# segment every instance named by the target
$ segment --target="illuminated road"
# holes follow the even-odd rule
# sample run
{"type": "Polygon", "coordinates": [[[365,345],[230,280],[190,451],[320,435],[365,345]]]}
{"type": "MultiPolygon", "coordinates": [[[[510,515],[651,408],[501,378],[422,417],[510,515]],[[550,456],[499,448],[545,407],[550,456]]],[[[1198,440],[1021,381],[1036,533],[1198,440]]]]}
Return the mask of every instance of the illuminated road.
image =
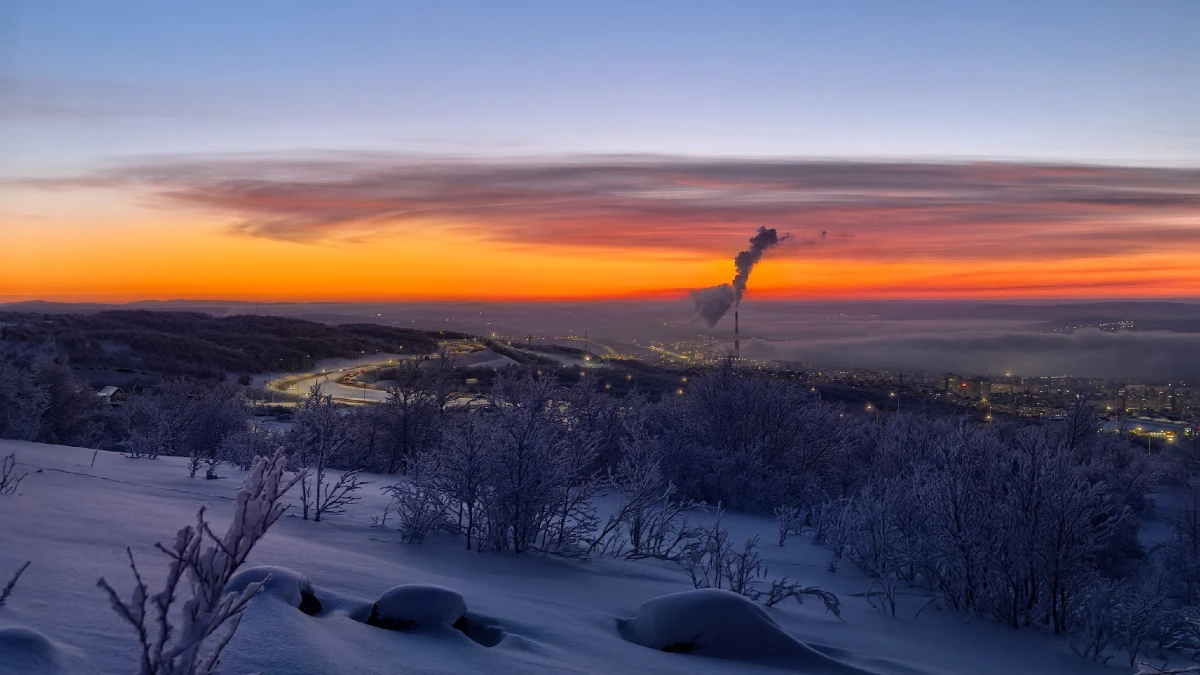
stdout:
{"type": "Polygon", "coordinates": [[[394,365],[398,357],[391,356],[363,360],[337,368],[329,368],[322,371],[289,375],[267,383],[266,388],[282,392],[306,395],[313,385],[320,382],[324,393],[332,396],[337,400],[347,402],[372,402],[377,403],[386,400],[386,391],[368,386],[342,384],[336,380],[349,373],[357,374],[359,370],[374,370],[394,365]]]}
{"type": "MultiPolygon", "coordinates": [[[[344,384],[338,381],[347,374],[357,375],[361,371],[370,371],[394,366],[397,360],[404,358],[419,358],[414,356],[399,357],[394,355],[372,359],[365,359],[344,366],[327,368],[321,371],[288,375],[268,382],[265,388],[277,391],[306,397],[313,384],[321,383],[322,393],[333,397],[338,402],[354,404],[379,403],[387,401],[387,390],[372,385],[344,384]]],[[[451,406],[472,405],[478,401],[477,397],[460,395],[448,402],[451,406]]]]}

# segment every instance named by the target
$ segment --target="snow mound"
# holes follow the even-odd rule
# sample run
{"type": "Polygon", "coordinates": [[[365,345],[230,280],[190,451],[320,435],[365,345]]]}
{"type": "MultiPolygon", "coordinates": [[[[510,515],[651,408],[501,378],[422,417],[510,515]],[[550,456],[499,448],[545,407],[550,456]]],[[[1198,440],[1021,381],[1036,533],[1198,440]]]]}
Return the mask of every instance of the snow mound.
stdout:
{"type": "Polygon", "coordinates": [[[618,620],[618,629],[623,638],[636,644],[657,650],[744,661],[784,663],[803,668],[806,673],[847,673],[866,672],[827,657],[787,634],[763,608],[748,599],[729,591],[714,589],[698,589],[658,597],[643,604],[635,618],[618,620]]]}
{"type": "Polygon", "coordinates": [[[58,651],[54,644],[39,632],[21,627],[2,627],[0,631],[0,675],[51,675],[59,672],[58,651]]]}
{"type": "Polygon", "coordinates": [[[242,593],[250,583],[263,583],[263,594],[274,596],[310,615],[314,615],[322,611],[322,604],[318,599],[311,583],[304,575],[288,568],[271,566],[256,566],[240,570],[232,577],[226,587],[227,591],[242,593]]]}
{"type": "Polygon", "coordinates": [[[461,629],[465,628],[466,603],[461,595],[443,587],[434,585],[410,584],[395,587],[387,591],[373,604],[367,623],[376,626],[396,630],[433,626],[450,626],[461,629]]]}

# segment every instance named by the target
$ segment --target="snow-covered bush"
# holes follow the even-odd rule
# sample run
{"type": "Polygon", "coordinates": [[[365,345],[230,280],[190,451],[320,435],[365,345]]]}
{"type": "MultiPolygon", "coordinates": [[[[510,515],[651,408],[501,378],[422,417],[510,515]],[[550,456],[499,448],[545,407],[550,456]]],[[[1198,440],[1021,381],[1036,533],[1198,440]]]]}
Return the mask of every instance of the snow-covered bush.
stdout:
{"type": "Polygon", "coordinates": [[[141,654],[139,669],[140,675],[214,675],[218,673],[222,651],[236,632],[245,608],[253,597],[262,590],[262,582],[250,582],[238,594],[229,590],[228,585],[258,542],[283,513],[282,497],[303,475],[285,479],[286,459],[281,451],[272,458],[258,458],[235,499],[233,519],[224,535],[213,533],[200,508],[196,524],[181,529],[170,547],[160,543],[155,546],[170,559],[163,589],[152,594],[141,576],[131,550],[127,551],[135,583],[133,592],[125,599],[102,577],[97,583],[107,594],[114,610],[136,632],[141,654]]]}
{"type": "Polygon", "coordinates": [[[405,630],[424,627],[443,626],[465,629],[466,602],[460,594],[440,586],[420,584],[409,584],[395,587],[385,592],[373,603],[367,623],[376,626],[393,630],[405,630]]]}
{"type": "Polygon", "coordinates": [[[14,493],[23,479],[28,475],[26,472],[20,472],[16,467],[16,454],[13,452],[3,458],[0,462],[0,495],[8,495],[14,493]]]}

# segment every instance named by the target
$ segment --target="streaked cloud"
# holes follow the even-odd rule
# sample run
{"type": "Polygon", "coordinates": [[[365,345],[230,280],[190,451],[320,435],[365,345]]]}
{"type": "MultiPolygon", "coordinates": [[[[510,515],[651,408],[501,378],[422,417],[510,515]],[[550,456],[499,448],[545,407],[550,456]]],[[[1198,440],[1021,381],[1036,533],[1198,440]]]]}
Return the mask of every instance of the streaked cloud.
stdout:
{"type": "Polygon", "coordinates": [[[986,162],[966,163],[773,160],[650,156],[597,156],[554,158],[470,159],[330,153],[295,159],[251,157],[188,157],[150,161],[51,184],[141,189],[173,206],[231,215],[237,219],[233,231],[244,236],[303,242],[366,238],[431,227],[459,229],[474,237],[526,245],[660,249],[704,255],[729,253],[759,224],[794,233],[796,241],[779,255],[802,256],[820,242],[823,256],[964,260],[1042,259],[1119,256],[1137,252],[1200,246],[1200,169],[986,162]]]}

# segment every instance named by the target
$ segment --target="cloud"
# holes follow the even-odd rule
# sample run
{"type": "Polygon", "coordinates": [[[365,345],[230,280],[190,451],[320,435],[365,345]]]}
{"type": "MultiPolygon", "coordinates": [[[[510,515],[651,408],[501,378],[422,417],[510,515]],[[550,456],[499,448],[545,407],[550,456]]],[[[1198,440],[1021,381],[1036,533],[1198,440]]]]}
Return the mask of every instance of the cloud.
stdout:
{"type": "Polygon", "coordinates": [[[1009,372],[1025,376],[1069,375],[1088,377],[1161,381],[1200,377],[1200,361],[1193,356],[1200,352],[1200,334],[1186,333],[1082,330],[1073,334],[1022,332],[1002,332],[967,335],[949,333],[818,340],[809,342],[752,340],[743,344],[743,353],[749,357],[801,361],[817,365],[975,374],[995,374],[1009,372]]]}
{"type": "Polygon", "coordinates": [[[329,153],[297,158],[233,157],[182,157],[132,164],[76,179],[40,181],[45,186],[85,185],[143,189],[172,205],[235,216],[238,235],[314,243],[447,227],[475,237],[518,244],[650,249],[707,255],[722,254],[743,242],[746,229],[765,225],[794,233],[801,245],[781,254],[799,258],[817,254],[808,243],[823,242],[819,255],[871,260],[1052,260],[1068,257],[1114,257],[1134,251],[1171,251],[1200,245],[1200,169],[981,162],[973,163],[774,160],[660,156],[603,156],[484,159],[329,153]]]}

